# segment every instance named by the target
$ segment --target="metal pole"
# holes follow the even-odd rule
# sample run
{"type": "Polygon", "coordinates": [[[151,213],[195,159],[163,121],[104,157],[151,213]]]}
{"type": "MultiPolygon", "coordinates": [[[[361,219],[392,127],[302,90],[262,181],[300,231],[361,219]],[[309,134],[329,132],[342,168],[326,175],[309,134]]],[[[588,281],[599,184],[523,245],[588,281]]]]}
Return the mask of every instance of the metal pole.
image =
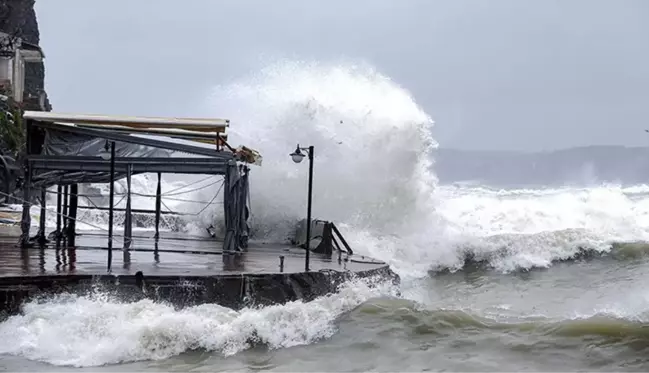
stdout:
{"type": "Polygon", "coordinates": [[[70,187],[70,196],[69,194],[70,201],[69,206],[69,210],[68,235],[68,242],[69,246],[75,246],[76,228],[76,222],[78,207],[78,184],[72,184],[70,187]]]}
{"type": "Polygon", "coordinates": [[[67,236],[68,216],[68,203],[69,191],[69,187],[70,186],[66,185],[63,188],[63,212],[62,216],[63,224],[63,230],[66,234],[67,236]]]}
{"type": "Polygon", "coordinates": [[[11,174],[10,169],[8,163],[3,155],[0,152],[0,160],[2,164],[4,171],[4,185],[6,195],[5,196],[5,203],[7,204],[11,203],[11,200],[10,200],[12,192],[11,187],[11,174]]]}
{"type": "Polygon", "coordinates": [[[59,185],[57,185],[57,210],[56,231],[56,237],[57,241],[61,238],[62,232],[61,224],[62,212],[62,187],[59,183],[59,185]]]}
{"type": "Polygon", "coordinates": [[[113,227],[114,188],[115,166],[115,143],[114,140],[111,144],[110,176],[109,197],[109,222],[108,227],[109,231],[108,236],[108,258],[107,269],[109,273],[111,271],[112,261],[113,227]]]}
{"type": "Polygon", "coordinates": [[[159,239],[159,225],[160,221],[161,203],[161,174],[162,173],[158,172],[158,180],[156,194],[155,209],[156,207],[155,214],[155,240],[159,239]]]}
{"type": "Polygon", "coordinates": [[[310,252],[311,219],[312,203],[313,172],[314,146],[309,146],[308,150],[309,164],[309,170],[308,193],[307,220],[306,241],[305,271],[309,272],[310,252]]]}
{"type": "Polygon", "coordinates": [[[46,243],[46,226],[45,228],[46,220],[46,188],[42,186],[41,191],[41,208],[39,222],[39,230],[38,237],[40,245],[46,243]]]}
{"type": "Polygon", "coordinates": [[[31,131],[32,133],[32,120],[27,120],[25,123],[25,149],[23,165],[24,176],[23,181],[23,201],[21,223],[21,229],[20,244],[23,249],[29,246],[29,234],[31,222],[30,208],[31,196],[30,194],[32,185],[31,184],[32,173],[31,164],[29,161],[29,156],[32,152],[31,131]]]}
{"type": "MultiPolygon", "coordinates": [[[[79,206],[78,208],[85,210],[89,210],[108,211],[110,207],[94,206],[79,206]]],[[[134,214],[151,214],[155,215],[156,211],[154,210],[140,209],[136,209],[132,208],[131,211],[134,214]]],[[[182,213],[170,211],[160,211],[160,215],[179,215],[177,216],[194,215],[189,213],[182,213]]],[[[115,207],[113,210],[116,212],[126,212],[126,208],[115,207]]]]}
{"type": "Polygon", "coordinates": [[[132,222],[131,199],[131,174],[132,166],[130,163],[127,167],[127,198],[125,215],[124,228],[124,236],[123,249],[127,250],[130,248],[132,239],[132,222]]]}

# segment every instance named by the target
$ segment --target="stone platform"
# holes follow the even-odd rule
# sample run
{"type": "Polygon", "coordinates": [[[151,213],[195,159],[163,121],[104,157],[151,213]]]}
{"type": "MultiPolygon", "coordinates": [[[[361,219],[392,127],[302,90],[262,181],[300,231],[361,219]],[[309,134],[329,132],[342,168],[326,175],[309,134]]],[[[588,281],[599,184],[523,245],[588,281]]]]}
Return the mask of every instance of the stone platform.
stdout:
{"type": "Polygon", "coordinates": [[[19,312],[21,303],[38,295],[66,292],[83,292],[97,286],[127,300],[140,299],[144,297],[171,302],[179,307],[204,303],[215,303],[236,309],[248,306],[277,304],[301,299],[306,301],[335,291],[341,283],[355,277],[386,276],[397,282],[397,277],[385,263],[363,256],[334,253],[332,257],[311,253],[310,270],[305,272],[305,253],[303,249],[261,242],[251,242],[247,251],[240,253],[224,253],[220,251],[221,243],[214,239],[198,238],[175,234],[163,234],[157,244],[150,232],[135,232],[131,250],[123,252],[120,238],[114,240],[111,268],[108,272],[107,236],[96,232],[80,232],[74,248],[49,242],[48,246],[23,249],[16,246],[18,237],[14,228],[0,227],[0,310],[10,313],[19,312]]]}

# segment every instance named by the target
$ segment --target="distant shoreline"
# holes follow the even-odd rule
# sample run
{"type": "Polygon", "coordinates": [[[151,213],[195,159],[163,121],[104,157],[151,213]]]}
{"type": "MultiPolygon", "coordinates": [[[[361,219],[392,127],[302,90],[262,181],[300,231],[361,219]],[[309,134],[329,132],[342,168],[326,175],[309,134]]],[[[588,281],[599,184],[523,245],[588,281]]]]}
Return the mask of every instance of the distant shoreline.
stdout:
{"type": "Polygon", "coordinates": [[[497,187],[526,186],[562,186],[569,185],[580,186],[599,185],[603,183],[612,183],[626,185],[649,183],[649,147],[601,146],[588,146],[546,151],[531,152],[484,150],[465,150],[449,148],[438,148],[431,153],[434,161],[433,168],[441,184],[450,184],[469,181],[473,184],[483,184],[497,187]]]}

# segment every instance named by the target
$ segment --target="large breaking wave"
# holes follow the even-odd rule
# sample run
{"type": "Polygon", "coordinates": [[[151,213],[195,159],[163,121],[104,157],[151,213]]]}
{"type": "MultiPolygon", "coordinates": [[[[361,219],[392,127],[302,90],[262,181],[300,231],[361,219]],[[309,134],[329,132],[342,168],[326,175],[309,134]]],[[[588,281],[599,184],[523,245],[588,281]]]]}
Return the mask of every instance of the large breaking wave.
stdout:
{"type": "MultiPolygon", "coordinates": [[[[485,188],[466,188],[442,187],[437,190],[438,201],[437,212],[453,225],[453,247],[462,259],[469,255],[472,260],[485,261],[495,269],[507,271],[550,266],[553,262],[600,253],[612,253],[620,257],[637,256],[648,250],[645,242],[649,240],[649,186],[622,187],[611,185],[591,188],[570,188],[535,190],[493,190],[485,188]]],[[[440,265],[462,266],[464,262],[453,265],[449,263],[436,263],[440,265]]]]}
{"type": "Polygon", "coordinates": [[[477,187],[456,188],[438,185],[431,153],[437,145],[432,135],[433,120],[405,89],[370,67],[292,62],[281,62],[234,84],[217,87],[208,101],[214,115],[224,114],[233,119],[232,140],[259,149],[264,156],[264,167],[253,170],[253,213],[258,231],[263,235],[281,238],[305,212],[306,166],[292,164],[287,156],[297,143],[316,146],[314,204],[315,216],[336,221],[357,250],[387,261],[403,276],[424,276],[429,269],[447,268],[460,269],[468,257],[485,262],[497,270],[506,271],[550,266],[553,261],[571,259],[586,251],[607,252],[617,243],[645,241],[649,236],[649,189],[642,186],[631,188],[612,186],[535,190],[493,190],[477,187]]]}
{"type": "MultiPolygon", "coordinates": [[[[233,144],[244,144],[260,151],[264,157],[263,168],[253,167],[251,176],[253,228],[257,237],[283,239],[305,213],[307,166],[293,164],[288,156],[296,144],[316,146],[314,209],[316,217],[336,221],[356,251],[388,261],[404,278],[425,276],[431,268],[462,269],[468,257],[502,271],[543,267],[578,256],[585,249],[608,253],[617,243],[649,240],[649,187],[621,188],[613,185],[587,189],[505,190],[437,185],[431,151],[436,145],[431,134],[433,122],[405,89],[370,67],[292,62],[281,62],[233,84],[216,87],[205,104],[209,114],[232,119],[230,137],[233,144]]],[[[334,320],[370,299],[391,293],[385,289],[357,282],[346,284],[340,293],[305,304],[300,302],[260,309],[247,309],[237,312],[210,304],[181,310],[152,302],[120,303],[103,294],[87,297],[67,295],[45,301],[26,304],[22,315],[14,316],[0,325],[0,351],[58,365],[90,366],[147,359],[160,359],[198,348],[230,355],[259,343],[278,348],[312,343],[335,332],[334,320]]],[[[469,313],[444,310],[419,313],[420,322],[432,330],[449,322],[481,328],[530,329],[580,335],[584,323],[600,328],[597,320],[509,325],[483,319],[469,313]]],[[[207,188],[174,198],[162,198],[171,209],[197,215],[165,223],[167,228],[184,230],[197,234],[220,217],[220,205],[203,210],[203,205],[184,201],[208,201],[215,188],[207,188]]],[[[142,174],[134,179],[135,208],[150,208],[156,180],[142,174]]],[[[105,224],[105,213],[82,213],[78,218],[90,224],[79,228],[91,229],[105,224]]],[[[163,192],[200,180],[192,177],[175,178],[165,178],[163,192]]],[[[605,332],[630,329],[630,321],[607,320],[605,332]]],[[[621,250],[630,255],[644,252],[646,245],[630,244],[621,250]]],[[[416,312],[398,305],[391,312],[416,312]]],[[[369,304],[355,311],[365,313],[369,304]]]]}
{"type": "MultiPolygon", "coordinates": [[[[403,276],[425,276],[429,269],[462,269],[467,258],[484,262],[498,270],[507,271],[549,266],[556,260],[568,260],[584,252],[608,252],[614,244],[649,240],[649,186],[627,188],[611,185],[592,188],[573,188],[534,190],[494,190],[472,186],[457,187],[437,185],[431,153],[437,145],[432,135],[433,120],[402,87],[370,66],[281,61],[234,83],[216,86],[203,104],[204,115],[231,118],[230,139],[233,144],[244,144],[260,151],[265,159],[262,167],[253,167],[251,174],[252,227],[257,238],[284,240],[291,232],[297,221],[305,215],[307,164],[294,165],[288,155],[297,145],[315,145],[314,216],[335,221],[356,250],[387,261],[403,276]]],[[[203,209],[218,187],[214,186],[189,193],[164,196],[163,203],[172,210],[193,214],[180,219],[166,218],[162,225],[166,228],[204,234],[204,228],[219,220],[222,207],[218,203],[203,209]]],[[[141,174],[134,181],[134,207],[151,209],[154,199],[143,195],[154,193],[156,179],[141,174]]],[[[186,184],[194,185],[200,178],[167,176],[164,181],[163,193],[186,184]]],[[[105,226],[105,212],[83,212],[79,218],[93,224],[82,228],[105,226]]],[[[95,192],[107,194],[104,185],[95,192]]],[[[56,219],[49,213],[52,225],[56,219]]]]}

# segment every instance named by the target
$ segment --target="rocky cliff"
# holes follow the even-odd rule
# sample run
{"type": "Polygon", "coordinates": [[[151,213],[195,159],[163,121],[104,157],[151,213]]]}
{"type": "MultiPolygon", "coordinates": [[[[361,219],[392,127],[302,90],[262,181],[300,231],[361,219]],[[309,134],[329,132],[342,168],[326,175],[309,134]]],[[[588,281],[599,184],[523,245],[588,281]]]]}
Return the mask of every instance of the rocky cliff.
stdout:
{"type": "MultiPolygon", "coordinates": [[[[36,15],[34,8],[35,0],[0,0],[0,31],[19,37],[28,42],[38,45],[40,41],[40,35],[36,15]]],[[[31,63],[26,66],[25,79],[25,92],[28,97],[38,97],[41,91],[44,91],[44,85],[45,69],[43,63],[31,63]]],[[[46,96],[45,103],[46,109],[50,110],[50,103],[46,96]]]]}
{"type": "MultiPolygon", "coordinates": [[[[21,177],[20,162],[15,161],[19,156],[23,136],[20,116],[22,110],[43,110],[39,98],[44,93],[44,109],[49,111],[51,107],[44,89],[45,68],[43,63],[30,63],[25,65],[25,81],[24,88],[25,100],[20,107],[10,99],[0,100],[0,193],[0,202],[4,201],[7,194],[16,195],[18,185],[17,180],[21,177]]],[[[40,41],[40,37],[36,15],[34,8],[35,0],[0,0],[0,31],[15,37],[19,37],[26,42],[38,45],[40,41]]],[[[11,202],[11,199],[5,200],[11,202]]]]}

